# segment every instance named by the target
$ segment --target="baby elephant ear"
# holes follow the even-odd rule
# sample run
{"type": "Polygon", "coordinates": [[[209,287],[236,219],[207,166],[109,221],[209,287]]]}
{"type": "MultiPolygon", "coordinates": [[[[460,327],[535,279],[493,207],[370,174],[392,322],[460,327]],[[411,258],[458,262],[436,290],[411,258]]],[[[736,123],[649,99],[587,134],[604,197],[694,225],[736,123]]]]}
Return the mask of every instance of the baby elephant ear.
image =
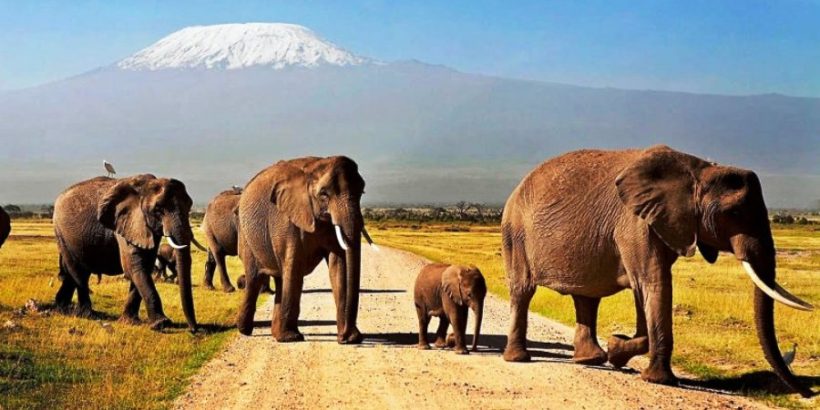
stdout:
{"type": "Polygon", "coordinates": [[[149,228],[144,214],[140,206],[140,197],[136,189],[130,185],[129,181],[125,180],[119,182],[107,191],[98,205],[97,214],[98,219],[103,226],[114,231],[125,239],[129,243],[143,249],[151,249],[155,248],[154,234],[149,228]]]}
{"type": "Polygon", "coordinates": [[[666,147],[655,147],[645,150],[643,155],[621,172],[615,181],[620,199],[630,211],[647,222],[658,237],[679,255],[690,256],[694,255],[698,222],[695,195],[695,179],[691,168],[696,158],[678,152],[666,147]]]}
{"type": "Polygon", "coordinates": [[[465,302],[464,297],[463,290],[461,286],[462,278],[462,274],[460,269],[450,265],[442,274],[442,287],[445,294],[455,303],[460,306],[463,306],[465,302]]]}
{"type": "Polygon", "coordinates": [[[308,191],[308,181],[307,176],[301,169],[283,162],[277,165],[276,173],[274,177],[271,196],[271,200],[277,207],[279,211],[284,213],[292,223],[302,230],[311,233],[315,231],[315,221],[312,204],[308,191]]]}

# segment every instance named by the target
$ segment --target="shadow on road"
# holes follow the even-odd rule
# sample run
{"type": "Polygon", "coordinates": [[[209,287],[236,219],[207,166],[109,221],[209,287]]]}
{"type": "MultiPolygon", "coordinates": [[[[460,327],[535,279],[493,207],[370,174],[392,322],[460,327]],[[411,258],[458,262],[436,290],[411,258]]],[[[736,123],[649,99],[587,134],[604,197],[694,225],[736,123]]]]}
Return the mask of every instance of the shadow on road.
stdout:
{"type": "MultiPolygon", "coordinates": [[[[378,294],[401,293],[406,293],[406,290],[402,289],[361,289],[359,294],[378,294]]],[[[330,289],[307,289],[302,291],[303,294],[316,293],[330,293],[333,291],[330,289]]]]}

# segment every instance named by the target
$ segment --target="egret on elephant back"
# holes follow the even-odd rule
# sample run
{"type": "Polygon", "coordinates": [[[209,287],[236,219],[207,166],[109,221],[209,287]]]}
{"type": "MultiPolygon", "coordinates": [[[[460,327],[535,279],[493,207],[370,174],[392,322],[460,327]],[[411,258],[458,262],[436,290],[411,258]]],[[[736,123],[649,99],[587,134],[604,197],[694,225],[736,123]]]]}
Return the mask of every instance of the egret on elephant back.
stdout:
{"type": "Polygon", "coordinates": [[[679,256],[692,256],[697,248],[709,263],[714,263],[721,251],[733,254],[754,284],[754,313],[757,335],[765,357],[775,372],[786,385],[806,397],[814,394],[791,373],[778,347],[774,323],[774,301],[798,310],[812,310],[813,306],[788,292],[776,283],[776,252],[759,179],[753,171],[712,163],[661,145],[646,149],[616,151],[584,150],[567,153],[542,163],[522,180],[507,200],[502,217],[502,252],[509,283],[512,311],[511,326],[503,358],[508,361],[526,361],[530,358],[526,346],[527,317],[528,307],[537,286],[544,286],[573,297],[576,315],[573,361],[585,364],[601,364],[607,361],[620,368],[633,356],[649,353],[649,366],[640,373],[643,379],[654,383],[675,384],[677,380],[671,368],[673,342],[672,321],[672,265],[679,256]],[[623,290],[632,289],[636,306],[637,329],[633,338],[615,334],[609,340],[607,353],[598,345],[596,325],[600,299],[623,290]]]}
{"type": "Polygon", "coordinates": [[[273,276],[276,289],[271,327],[272,336],[279,342],[291,342],[305,340],[297,326],[304,275],[310,274],[323,259],[327,262],[336,310],[337,339],[339,343],[360,343],[364,337],[356,326],[360,287],[361,251],[360,242],[362,236],[369,239],[364,226],[360,203],[366,183],[359,173],[357,164],[347,156],[324,157],[308,157],[279,162],[261,171],[247,184],[241,196],[238,212],[239,224],[239,253],[245,269],[245,292],[237,318],[237,327],[242,334],[251,335],[259,290],[262,285],[262,275],[273,276]]]}

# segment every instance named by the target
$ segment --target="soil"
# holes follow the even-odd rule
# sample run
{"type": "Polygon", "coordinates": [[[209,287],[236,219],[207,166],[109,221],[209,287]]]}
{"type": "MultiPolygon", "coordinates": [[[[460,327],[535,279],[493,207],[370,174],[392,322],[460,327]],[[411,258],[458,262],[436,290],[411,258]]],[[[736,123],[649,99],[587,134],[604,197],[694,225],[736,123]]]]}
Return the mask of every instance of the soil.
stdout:
{"type": "MultiPolygon", "coordinates": [[[[256,312],[257,327],[251,337],[239,336],[194,376],[188,388],[174,403],[174,408],[380,408],[403,409],[434,408],[584,408],[588,409],[661,408],[687,409],[742,408],[766,408],[763,404],[723,392],[698,390],[692,387],[666,387],[643,382],[636,370],[628,369],[616,370],[608,366],[582,366],[571,363],[573,329],[535,314],[530,314],[528,334],[532,363],[507,363],[501,357],[508,329],[509,303],[488,294],[479,351],[459,356],[447,349],[417,350],[417,320],[412,298],[413,282],[421,266],[427,262],[416,255],[382,247],[378,253],[365,245],[362,257],[362,292],[360,300],[359,327],[366,337],[364,343],[357,346],[336,344],[335,309],[326,269],[323,265],[306,278],[299,327],[306,338],[306,342],[279,344],[269,334],[273,297],[256,312]]],[[[636,357],[629,364],[639,368],[647,361],[636,357]]],[[[433,333],[438,322],[434,317],[428,332],[433,333]]],[[[468,335],[473,327],[471,314],[468,335]]]]}

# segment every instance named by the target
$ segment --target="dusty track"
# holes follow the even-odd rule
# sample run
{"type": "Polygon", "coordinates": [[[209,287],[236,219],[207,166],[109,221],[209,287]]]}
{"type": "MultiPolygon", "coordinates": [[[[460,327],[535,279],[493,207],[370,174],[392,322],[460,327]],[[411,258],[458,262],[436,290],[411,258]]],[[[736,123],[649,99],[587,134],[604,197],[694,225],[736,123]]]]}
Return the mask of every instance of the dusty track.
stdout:
{"type": "MultiPolygon", "coordinates": [[[[269,325],[272,299],[255,314],[258,325],[252,337],[239,337],[221,354],[202,368],[188,389],[175,403],[176,408],[392,408],[408,409],[429,408],[584,408],[760,408],[764,406],[741,397],[644,383],[634,371],[615,371],[610,368],[589,368],[570,363],[572,330],[545,318],[531,314],[529,334],[533,363],[505,363],[500,355],[506,339],[509,311],[508,303],[489,295],[486,303],[483,334],[478,353],[460,356],[446,350],[417,351],[417,321],[412,300],[413,280],[424,260],[412,254],[384,248],[378,254],[364,246],[359,326],[367,338],[362,346],[341,346],[335,342],[335,312],[326,269],[322,266],[305,280],[300,327],[308,341],[294,344],[278,344],[271,339],[269,325]]],[[[434,319],[429,331],[433,332],[438,320],[434,319]]],[[[472,329],[472,315],[467,329],[472,329]]]]}

